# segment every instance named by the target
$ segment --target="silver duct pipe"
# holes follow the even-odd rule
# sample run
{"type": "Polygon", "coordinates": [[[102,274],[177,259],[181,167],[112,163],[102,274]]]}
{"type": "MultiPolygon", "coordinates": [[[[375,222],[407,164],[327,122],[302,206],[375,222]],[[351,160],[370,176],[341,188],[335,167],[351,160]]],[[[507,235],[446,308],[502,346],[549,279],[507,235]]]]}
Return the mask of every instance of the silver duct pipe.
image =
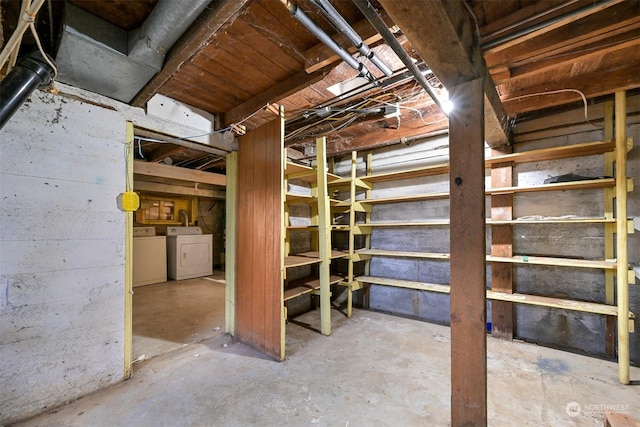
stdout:
{"type": "Polygon", "coordinates": [[[361,54],[367,58],[388,77],[393,74],[392,70],[374,53],[358,34],[331,4],[328,0],[313,0],[313,2],[331,23],[358,49],[361,54]]]}
{"type": "Polygon", "coordinates": [[[445,116],[449,116],[440,101],[424,76],[398,41],[377,12],[368,0],[352,0],[367,19],[383,38],[383,39],[392,49],[418,82],[430,96],[445,116]]]}
{"type": "Polygon", "coordinates": [[[129,49],[128,56],[132,59],[160,71],[162,67],[166,53],[171,47],[205,9],[211,0],[192,0],[188,1],[160,0],[142,26],[129,34],[129,49]]]}
{"type": "Polygon", "coordinates": [[[288,0],[280,0],[287,8],[292,16],[297,20],[309,31],[328,47],[336,53],[343,61],[356,70],[365,78],[371,82],[375,81],[375,79],[366,66],[351,56],[346,50],[341,47],[325,32],[312,21],[299,7],[288,0]]]}

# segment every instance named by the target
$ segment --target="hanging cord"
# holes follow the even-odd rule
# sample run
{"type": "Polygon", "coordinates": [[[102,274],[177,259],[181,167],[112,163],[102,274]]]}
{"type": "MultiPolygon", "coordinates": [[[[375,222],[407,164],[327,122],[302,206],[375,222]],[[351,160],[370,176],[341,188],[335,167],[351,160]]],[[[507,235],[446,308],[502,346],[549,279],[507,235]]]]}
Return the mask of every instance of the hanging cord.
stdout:
{"type": "Polygon", "coordinates": [[[52,79],[53,81],[57,77],[58,73],[57,67],[53,63],[45,52],[42,46],[34,24],[35,20],[35,17],[25,13],[23,19],[29,23],[29,27],[34,37],[37,46],[43,58],[52,69],[54,71],[54,75],[52,79]]]}
{"type": "Polygon", "coordinates": [[[561,89],[557,90],[550,91],[524,95],[507,99],[511,101],[531,97],[545,95],[555,94],[567,92],[573,92],[579,94],[582,99],[584,106],[584,114],[585,122],[595,127],[603,128],[603,126],[595,124],[588,119],[588,105],[586,97],[582,91],[575,89],[561,89]]]}

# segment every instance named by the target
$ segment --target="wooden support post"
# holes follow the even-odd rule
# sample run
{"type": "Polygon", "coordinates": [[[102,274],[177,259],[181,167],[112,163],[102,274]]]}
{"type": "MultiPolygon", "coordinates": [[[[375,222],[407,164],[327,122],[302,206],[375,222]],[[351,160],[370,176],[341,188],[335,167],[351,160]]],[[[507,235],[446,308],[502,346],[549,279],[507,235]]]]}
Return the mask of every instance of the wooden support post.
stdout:
{"type": "MultiPolygon", "coordinates": [[[[134,213],[128,210],[125,214],[125,304],[124,325],[125,323],[124,344],[124,379],[130,378],[132,374],[132,338],[133,334],[132,327],[133,283],[133,226],[134,222],[133,217],[134,213]]],[[[126,179],[125,184],[125,191],[130,192],[133,190],[134,129],[132,121],[126,123],[125,159],[126,163],[125,168],[126,179]]]]}
{"type": "Polygon", "coordinates": [[[627,149],[626,126],[626,93],[622,91],[615,94],[615,122],[616,144],[616,253],[617,262],[616,281],[618,315],[617,320],[619,380],[624,384],[629,384],[630,379],[629,320],[629,293],[628,260],[627,209],[627,149]]]}
{"type": "MultiPolygon", "coordinates": [[[[373,171],[373,154],[370,150],[366,156],[366,175],[368,176],[372,175],[373,171]]],[[[365,287],[363,291],[363,306],[368,309],[370,305],[370,285],[365,283],[365,287]]],[[[364,275],[369,277],[370,273],[370,268],[371,260],[369,259],[364,261],[365,265],[364,270],[364,275]]],[[[371,241],[372,233],[370,233],[365,235],[365,243],[364,247],[370,250],[371,246],[371,241]]],[[[367,224],[371,223],[371,219],[372,211],[365,212],[365,223],[367,224]]],[[[366,193],[366,199],[372,199],[372,190],[367,188],[366,193]]]]}
{"type": "Polygon", "coordinates": [[[318,248],[321,260],[319,267],[320,295],[321,333],[324,335],[331,335],[330,271],[331,238],[330,207],[327,184],[326,138],[320,138],[316,140],[317,175],[318,219],[318,248]]]}
{"type": "Polygon", "coordinates": [[[226,193],[225,222],[226,226],[225,235],[225,331],[231,335],[235,335],[235,278],[236,256],[236,235],[237,231],[236,226],[237,204],[237,172],[238,152],[231,152],[226,157],[226,176],[227,182],[226,193]]]}
{"type": "Polygon", "coordinates": [[[352,316],[353,298],[354,274],[355,239],[353,231],[355,226],[355,221],[356,215],[354,205],[356,198],[356,185],[355,185],[357,173],[357,151],[351,151],[351,165],[350,174],[351,178],[350,183],[350,196],[351,208],[349,212],[349,236],[348,249],[349,253],[348,270],[348,287],[347,310],[347,315],[349,318],[352,316]]]}
{"type": "MultiPolygon", "coordinates": [[[[491,332],[492,336],[507,340],[513,340],[513,303],[504,301],[492,301],[492,328],[491,332]]],[[[511,225],[492,225],[491,230],[492,235],[491,248],[491,256],[512,257],[513,234],[511,225]]],[[[501,263],[493,262],[491,266],[491,289],[496,292],[513,293],[513,285],[512,276],[513,266],[509,263],[501,263]]],[[[491,195],[491,220],[513,220],[513,195],[509,194],[491,195]]],[[[511,163],[497,164],[491,166],[491,188],[512,186],[512,174],[513,168],[511,163]]],[[[509,146],[499,150],[492,150],[492,156],[508,154],[512,151],[509,146]]]]}
{"type": "MultiPolygon", "coordinates": [[[[607,358],[615,358],[616,351],[615,348],[616,323],[617,321],[615,316],[605,316],[605,353],[607,358]]],[[[604,259],[615,259],[615,233],[616,225],[613,223],[608,223],[604,225],[604,259]]],[[[614,105],[613,101],[606,101],[604,108],[604,131],[603,140],[614,140],[614,105]]],[[[615,300],[614,271],[610,270],[605,270],[605,302],[611,305],[615,305],[615,300]]],[[[604,188],[604,218],[609,219],[614,219],[614,210],[615,188],[604,188]]],[[[609,152],[604,154],[604,176],[614,176],[615,152],[609,152]]]]}
{"type": "Polygon", "coordinates": [[[484,138],[483,79],[479,78],[450,88],[449,92],[455,107],[450,116],[450,217],[451,323],[451,426],[487,425],[486,313],[485,240],[484,138]]]}

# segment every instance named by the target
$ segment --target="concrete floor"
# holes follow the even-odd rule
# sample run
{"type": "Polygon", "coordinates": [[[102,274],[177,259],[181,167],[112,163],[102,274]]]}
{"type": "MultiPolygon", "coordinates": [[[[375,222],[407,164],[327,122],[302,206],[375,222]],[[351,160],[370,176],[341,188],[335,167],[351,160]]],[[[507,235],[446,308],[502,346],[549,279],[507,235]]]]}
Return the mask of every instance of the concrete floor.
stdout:
{"type": "Polygon", "coordinates": [[[133,303],[133,360],[148,359],[180,348],[188,345],[224,334],[225,319],[224,310],[224,272],[216,271],[210,277],[167,282],[138,287],[134,288],[133,303]]]}
{"type": "MultiPolygon", "coordinates": [[[[298,425],[355,426],[445,426],[450,424],[450,396],[449,327],[355,309],[351,320],[333,310],[333,335],[327,338],[303,326],[319,327],[319,313],[315,311],[301,316],[287,326],[287,360],[282,363],[271,361],[225,334],[209,332],[216,322],[198,322],[197,342],[185,330],[158,314],[161,320],[148,323],[164,329],[163,333],[150,331],[137,338],[137,344],[143,345],[143,337],[165,340],[168,325],[183,331],[174,336],[177,346],[173,351],[135,364],[133,378],[20,424],[26,426],[188,426],[298,425]]],[[[493,426],[601,426],[607,404],[640,420],[640,386],[622,386],[617,382],[617,364],[519,342],[506,342],[488,338],[489,424],[493,426]]],[[[640,368],[632,368],[630,377],[638,383],[640,368]]],[[[185,286],[202,287],[201,281],[196,281],[185,286]]],[[[174,296],[173,289],[157,290],[174,296]]],[[[194,324],[193,317],[187,316],[184,321],[194,324]]],[[[211,303],[199,298],[208,309],[211,303]]],[[[148,306],[149,313],[159,313],[148,306]]],[[[146,292],[135,291],[138,297],[146,292]]]]}

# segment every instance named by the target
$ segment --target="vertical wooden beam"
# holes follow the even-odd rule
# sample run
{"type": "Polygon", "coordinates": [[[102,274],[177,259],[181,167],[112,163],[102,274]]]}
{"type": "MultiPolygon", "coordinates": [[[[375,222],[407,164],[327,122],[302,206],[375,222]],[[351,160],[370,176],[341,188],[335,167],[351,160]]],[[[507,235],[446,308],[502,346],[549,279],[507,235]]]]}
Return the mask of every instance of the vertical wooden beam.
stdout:
{"type": "MultiPolygon", "coordinates": [[[[124,333],[124,379],[130,378],[132,374],[132,308],[133,302],[132,298],[133,292],[133,217],[134,213],[126,210],[125,215],[125,294],[124,333]]],[[[126,163],[125,168],[126,179],[125,184],[125,191],[132,192],[133,188],[134,128],[132,122],[126,122],[125,161],[126,163]]]]}
{"type": "Polygon", "coordinates": [[[485,241],[484,142],[483,78],[450,87],[450,95],[455,107],[450,116],[450,210],[451,328],[451,426],[487,425],[486,313],[485,241]]]}
{"type": "Polygon", "coordinates": [[[331,232],[330,207],[327,184],[326,138],[320,138],[316,140],[317,176],[318,222],[318,247],[321,260],[319,267],[320,295],[321,333],[325,335],[331,335],[330,269],[331,255],[331,232]]]}
{"type": "MultiPolygon", "coordinates": [[[[491,334],[495,337],[507,340],[513,340],[513,303],[506,301],[492,301],[492,327],[491,334]]],[[[511,225],[492,225],[491,255],[495,256],[512,257],[513,234],[511,225]]],[[[498,292],[513,293],[513,266],[509,263],[491,263],[491,289],[498,292]]],[[[513,220],[513,194],[491,195],[491,220],[513,220]]],[[[511,163],[491,165],[491,188],[512,186],[512,174],[513,168],[511,163]]],[[[492,150],[492,156],[511,153],[511,147],[505,147],[505,149],[497,150],[492,150]]]]}
{"type": "MultiPolygon", "coordinates": [[[[366,175],[369,176],[373,174],[373,154],[370,150],[366,156],[366,175]]],[[[364,307],[368,309],[370,305],[370,292],[371,284],[364,284],[365,288],[363,291],[363,303],[364,307]]],[[[365,264],[364,269],[364,275],[369,277],[370,273],[370,269],[371,261],[372,260],[368,259],[362,262],[366,263],[365,264]]],[[[365,235],[365,243],[364,247],[368,249],[371,248],[371,243],[372,233],[370,233],[365,235]]],[[[365,223],[371,223],[372,211],[365,212],[365,223]]],[[[372,190],[367,188],[365,198],[370,200],[372,197],[372,190]]]]}
{"type": "Polygon", "coordinates": [[[630,361],[629,338],[629,290],[628,263],[627,206],[627,162],[626,121],[626,93],[622,91],[615,94],[615,121],[616,143],[616,250],[617,266],[616,276],[617,288],[617,303],[618,311],[617,320],[619,381],[624,384],[629,384],[630,378],[629,365],[630,361]]]}
{"type": "MultiPolygon", "coordinates": [[[[615,346],[616,341],[615,337],[616,333],[616,316],[605,316],[605,353],[607,358],[614,358],[616,353],[615,346]]],[[[615,258],[615,233],[616,225],[612,223],[606,223],[604,226],[604,259],[611,259],[615,258]]],[[[603,137],[606,141],[614,139],[614,101],[607,101],[604,106],[604,133],[603,137]]],[[[611,305],[615,305],[615,287],[614,282],[615,272],[611,270],[605,270],[605,302],[611,305]]],[[[604,217],[609,220],[614,218],[614,210],[615,188],[604,188],[604,217]]],[[[604,153],[604,176],[614,176],[615,152],[604,153]]]]}
{"type": "Polygon", "coordinates": [[[236,225],[237,209],[237,170],[238,152],[231,152],[226,157],[226,176],[227,180],[226,192],[225,223],[226,223],[225,242],[225,331],[231,335],[235,335],[235,279],[236,257],[236,238],[237,229],[236,225]]]}
{"type": "Polygon", "coordinates": [[[355,225],[356,213],[354,208],[354,204],[356,199],[356,189],[355,182],[357,174],[357,151],[351,151],[350,190],[350,196],[351,208],[349,212],[349,236],[348,249],[349,253],[348,270],[348,285],[347,308],[347,315],[350,319],[352,315],[353,297],[353,288],[355,284],[354,277],[354,261],[353,259],[355,255],[355,237],[353,232],[355,225]]]}

